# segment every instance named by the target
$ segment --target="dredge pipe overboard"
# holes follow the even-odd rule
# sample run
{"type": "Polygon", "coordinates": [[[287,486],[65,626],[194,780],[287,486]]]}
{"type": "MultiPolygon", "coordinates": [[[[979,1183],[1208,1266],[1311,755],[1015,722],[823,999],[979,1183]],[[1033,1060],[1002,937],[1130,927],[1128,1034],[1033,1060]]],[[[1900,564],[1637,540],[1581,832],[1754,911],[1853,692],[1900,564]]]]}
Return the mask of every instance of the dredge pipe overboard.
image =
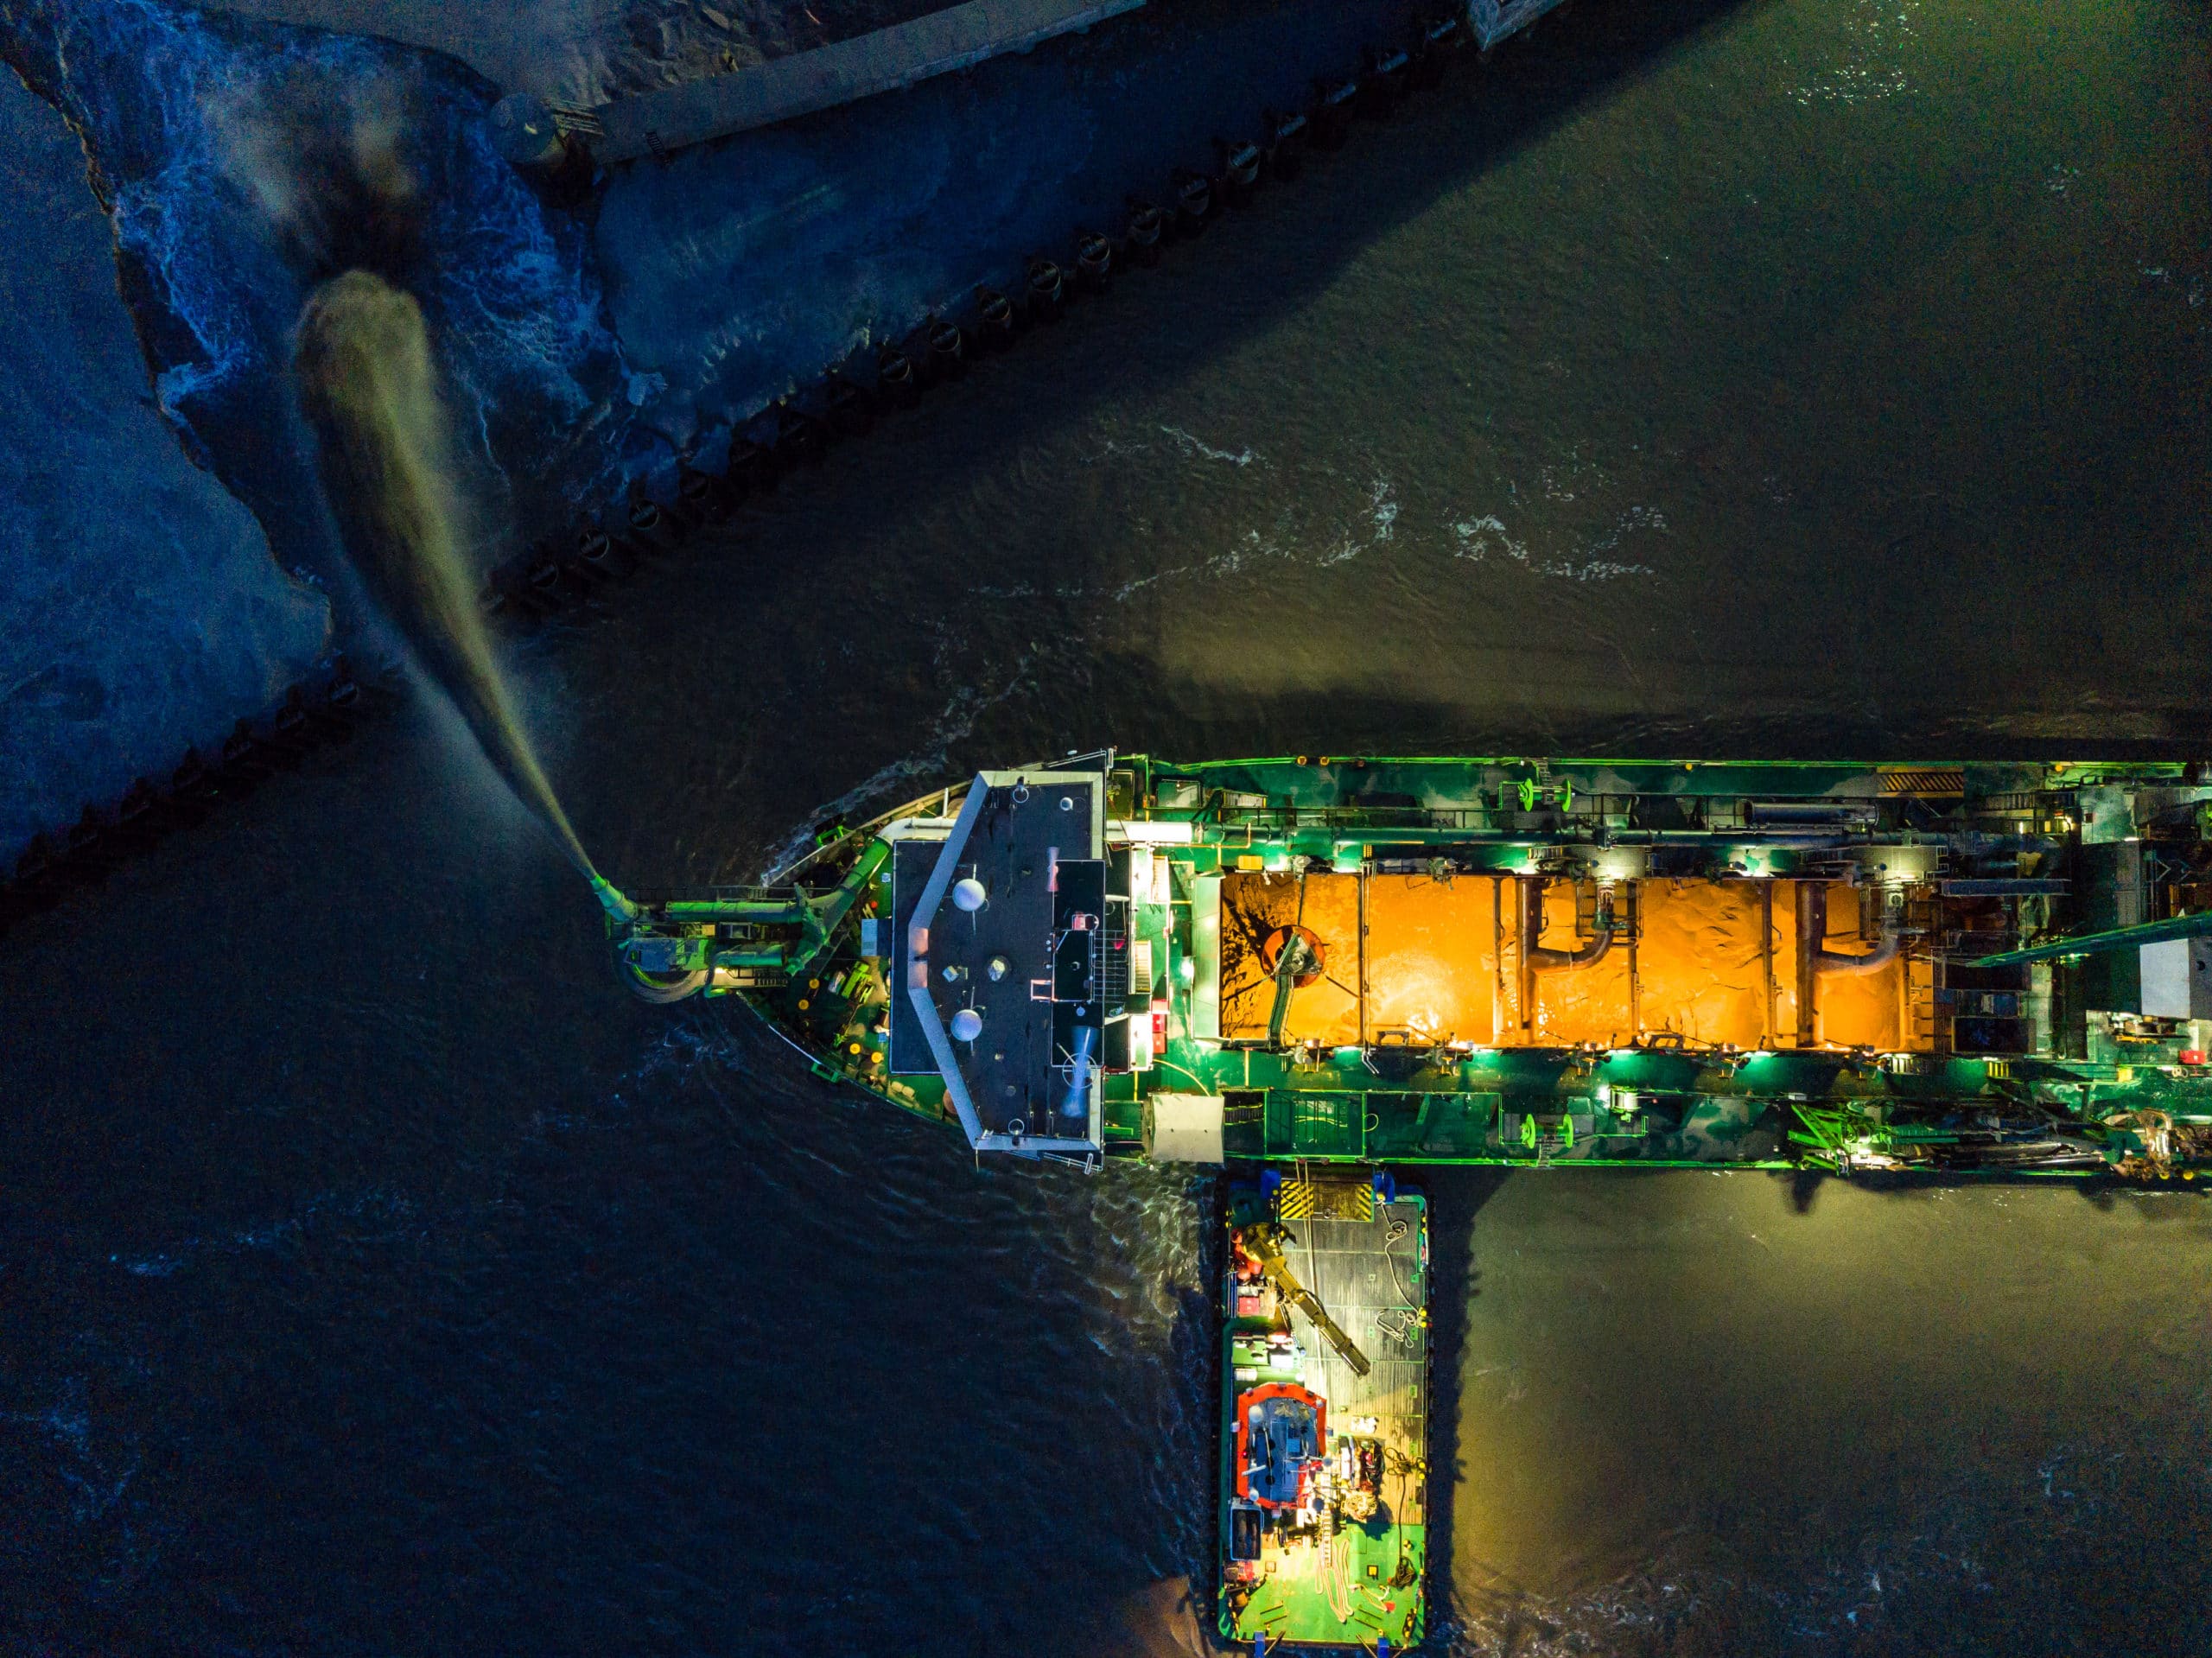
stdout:
{"type": "Polygon", "coordinates": [[[589,878],[592,888],[610,920],[616,923],[626,924],[634,923],[641,913],[639,906],[624,895],[603,877],[594,873],[589,878]]]}

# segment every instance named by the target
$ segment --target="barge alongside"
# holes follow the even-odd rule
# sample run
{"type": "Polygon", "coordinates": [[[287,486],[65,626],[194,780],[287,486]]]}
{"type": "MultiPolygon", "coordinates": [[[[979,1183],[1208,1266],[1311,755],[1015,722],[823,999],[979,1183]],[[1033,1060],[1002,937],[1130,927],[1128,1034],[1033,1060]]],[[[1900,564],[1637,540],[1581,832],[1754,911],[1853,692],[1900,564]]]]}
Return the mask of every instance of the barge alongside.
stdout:
{"type": "Polygon", "coordinates": [[[1386,1175],[1363,1181],[1269,1172],[1260,1184],[1230,1190],[1224,1255],[1218,1631],[1238,1647],[1263,1653],[1281,1648],[1408,1651],[1423,1638],[1427,1496],[1428,1247],[1427,1203],[1386,1175]]]}

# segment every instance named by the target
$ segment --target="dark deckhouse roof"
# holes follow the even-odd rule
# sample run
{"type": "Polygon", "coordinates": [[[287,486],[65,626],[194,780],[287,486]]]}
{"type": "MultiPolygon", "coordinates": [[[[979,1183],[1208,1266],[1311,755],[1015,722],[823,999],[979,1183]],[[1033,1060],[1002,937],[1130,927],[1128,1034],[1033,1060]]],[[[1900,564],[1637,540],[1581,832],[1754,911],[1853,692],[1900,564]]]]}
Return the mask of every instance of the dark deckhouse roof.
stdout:
{"type": "Polygon", "coordinates": [[[1085,1155],[1098,1146],[1096,1064],[1101,1051],[1099,951],[1105,916],[1102,776],[1096,772],[1010,772],[979,774],[894,944],[894,969],[915,1023],[976,1148],[1085,1155]]]}

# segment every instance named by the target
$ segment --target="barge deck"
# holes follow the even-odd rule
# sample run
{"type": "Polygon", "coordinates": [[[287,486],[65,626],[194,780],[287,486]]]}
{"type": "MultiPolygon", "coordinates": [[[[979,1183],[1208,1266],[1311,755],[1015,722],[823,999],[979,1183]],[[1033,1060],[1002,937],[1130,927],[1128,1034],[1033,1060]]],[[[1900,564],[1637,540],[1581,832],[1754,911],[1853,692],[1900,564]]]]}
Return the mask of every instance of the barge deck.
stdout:
{"type": "Polygon", "coordinates": [[[1239,1183],[1229,1194],[1224,1284],[1219,1632],[1242,1649],[1409,1651],[1425,1635],[1429,1370],[1427,1203],[1387,1179],[1373,1183],[1270,1178],[1257,1186],[1239,1183]],[[1282,1420],[1300,1433],[1310,1413],[1314,1430],[1300,1457],[1286,1453],[1282,1420]],[[1287,1293],[1264,1264],[1271,1260],[1294,1290],[1287,1293]]]}

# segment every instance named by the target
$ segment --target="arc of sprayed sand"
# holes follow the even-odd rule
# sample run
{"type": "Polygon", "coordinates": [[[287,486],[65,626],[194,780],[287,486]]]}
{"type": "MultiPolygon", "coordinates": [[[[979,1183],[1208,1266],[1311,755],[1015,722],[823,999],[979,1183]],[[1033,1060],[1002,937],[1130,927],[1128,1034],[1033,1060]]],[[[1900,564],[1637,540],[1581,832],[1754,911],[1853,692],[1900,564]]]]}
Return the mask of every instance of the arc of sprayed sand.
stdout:
{"type": "Polygon", "coordinates": [[[613,916],[632,919],[637,909],[594,870],[522,728],[492,651],[462,554],[463,514],[451,467],[444,410],[424,318],[415,298],[370,272],[355,270],[326,282],[309,295],[302,314],[295,367],[304,402],[320,435],[321,475],[347,546],[365,585],[458,710],[495,771],[543,825],[613,916]]]}

